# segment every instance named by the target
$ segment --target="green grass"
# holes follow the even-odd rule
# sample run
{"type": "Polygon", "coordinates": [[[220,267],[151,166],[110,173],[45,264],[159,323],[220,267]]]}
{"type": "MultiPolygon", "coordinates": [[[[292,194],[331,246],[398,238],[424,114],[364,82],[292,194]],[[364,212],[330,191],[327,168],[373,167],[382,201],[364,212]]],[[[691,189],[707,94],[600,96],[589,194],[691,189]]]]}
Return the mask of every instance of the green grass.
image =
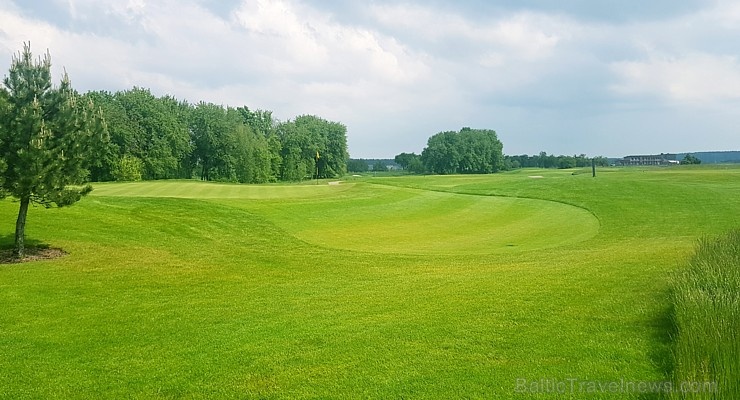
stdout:
{"type": "Polygon", "coordinates": [[[695,254],[690,261],[687,269],[680,271],[674,284],[673,297],[676,330],[674,350],[674,381],[676,386],[684,385],[688,391],[686,396],[679,391],[673,398],[722,399],[737,397],[740,392],[740,323],[740,230],[734,230],[716,239],[704,238],[700,241],[695,254]]]}
{"type": "MultiPolygon", "coordinates": [[[[0,398],[460,398],[659,398],[655,393],[565,393],[517,393],[517,383],[577,379],[578,383],[671,380],[670,293],[671,275],[691,256],[696,238],[740,226],[740,169],[603,169],[596,179],[569,171],[526,170],[487,176],[360,177],[338,185],[327,184],[245,186],[184,181],[96,185],[94,193],[68,209],[31,209],[27,230],[30,238],[70,252],[62,259],[0,266],[0,398]]],[[[10,245],[17,203],[0,202],[0,219],[7,221],[0,244],[10,245]]]]}

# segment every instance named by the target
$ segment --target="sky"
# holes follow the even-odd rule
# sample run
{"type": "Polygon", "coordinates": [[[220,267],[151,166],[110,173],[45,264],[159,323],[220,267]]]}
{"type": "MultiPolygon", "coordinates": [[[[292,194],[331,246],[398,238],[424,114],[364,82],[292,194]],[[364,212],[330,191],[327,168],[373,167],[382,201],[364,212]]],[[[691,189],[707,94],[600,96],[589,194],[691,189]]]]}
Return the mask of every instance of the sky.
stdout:
{"type": "Polygon", "coordinates": [[[6,75],[13,56],[29,41],[35,55],[50,51],[56,82],[66,69],[76,90],[126,90],[135,86],[148,88],[157,96],[169,95],[194,103],[202,101],[271,111],[282,122],[307,113],[347,125],[349,153],[354,158],[390,158],[402,152],[421,152],[428,138],[437,133],[466,127],[496,130],[507,154],[581,154],[617,157],[633,154],[727,150],[740,150],[740,2],[733,0],[558,0],[444,1],[322,0],[0,0],[0,75],[6,75]]]}

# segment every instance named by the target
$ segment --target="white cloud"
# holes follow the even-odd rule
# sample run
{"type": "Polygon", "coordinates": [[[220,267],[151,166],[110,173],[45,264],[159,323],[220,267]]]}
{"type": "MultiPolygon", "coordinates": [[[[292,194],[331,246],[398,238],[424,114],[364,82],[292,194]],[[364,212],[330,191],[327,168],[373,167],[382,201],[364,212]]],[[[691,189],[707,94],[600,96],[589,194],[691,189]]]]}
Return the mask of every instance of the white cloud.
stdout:
{"type": "Polygon", "coordinates": [[[397,31],[402,31],[406,35],[411,35],[418,40],[433,42],[455,42],[464,49],[474,43],[473,50],[490,47],[520,60],[533,61],[540,60],[551,55],[563,37],[569,35],[566,24],[559,17],[529,12],[521,12],[511,15],[494,16],[475,21],[468,19],[461,15],[428,6],[409,4],[400,4],[396,5],[373,5],[368,8],[375,19],[387,28],[397,31]]]}
{"type": "Polygon", "coordinates": [[[740,100],[740,63],[736,57],[704,54],[699,53],[675,57],[656,57],[643,61],[618,62],[613,65],[614,71],[622,81],[612,87],[615,92],[623,95],[636,96],[646,95],[654,96],[672,101],[704,104],[711,103],[718,103],[730,100],[740,100]]]}
{"type": "Polygon", "coordinates": [[[712,26],[735,31],[740,30],[740,3],[734,0],[720,0],[715,2],[714,6],[699,14],[697,17],[705,20],[713,24],[712,26]]]}
{"type": "Polygon", "coordinates": [[[4,21],[0,27],[0,32],[3,38],[3,43],[7,49],[12,49],[12,52],[16,52],[22,43],[30,40],[32,43],[37,41],[49,43],[47,39],[59,32],[49,24],[37,21],[31,21],[22,17],[14,10],[0,9],[0,20],[4,21]]]}
{"type": "Polygon", "coordinates": [[[396,84],[404,84],[424,76],[427,72],[424,63],[418,59],[392,38],[381,35],[375,31],[341,24],[330,17],[297,3],[278,1],[246,0],[234,14],[235,21],[246,30],[248,39],[267,55],[265,68],[272,70],[277,67],[281,73],[302,76],[310,75],[319,79],[344,81],[359,78],[385,81],[396,84]]]}
{"type": "Polygon", "coordinates": [[[144,15],[146,10],[146,2],[142,0],[108,1],[90,0],[56,0],[55,2],[65,6],[69,13],[72,19],[82,20],[99,18],[100,13],[116,16],[132,22],[138,19],[144,15]]]}
{"type": "MultiPolygon", "coordinates": [[[[288,3],[281,1],[276,1],[254,0],[256,1],[244,1],[242,5],[234,14],[235,21],[247,30],[246,37],[251,39],[260,38],[265,44],[269,43],[274,52],[273,58],[285,58],[288,62],[277,63],[280,67],[293,69],[304,68],[314,68],[326,63],[327,55],[327,48],[320,42],[319,31],[327,26],[325,21],[301,21],[296,10],[288,3]]],[[[282,73],[295,71],[281,69],[282,73]]]]}

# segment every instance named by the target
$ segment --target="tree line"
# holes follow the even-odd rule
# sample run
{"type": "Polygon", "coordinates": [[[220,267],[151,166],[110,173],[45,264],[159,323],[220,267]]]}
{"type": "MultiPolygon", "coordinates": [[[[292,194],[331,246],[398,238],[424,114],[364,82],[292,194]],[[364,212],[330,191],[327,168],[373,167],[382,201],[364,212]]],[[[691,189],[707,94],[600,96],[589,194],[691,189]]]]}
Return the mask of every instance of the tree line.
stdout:
{"type": "Polygon", "coordinates": [[[395,156],[394,161],[402,167],[406,172],[421,174],[427,173],[436,174],[464,174],[468,173],[481,174],[505,171],[521,168],[557,168],[561,169],[576,168],[591,166],[592,160],[598,166],[609,166],[608,159],[600,156],[592,159],[584,154],[570,156],[564,155],[554,156],[543,151],[536,155],[503,155],[502,144],[497,137],[495,131],[478,129],[463,128],[460,132],[441,132],[429,138],[427,145],[421,154],[411,153],[401,153],[395,156]]]}
{"type": "MultiPolygon", "coordinates": [[[[584,154],[570,156],[566,155],[562,155],[556,156],[552,154],[548,154],[544,151],[536,155],[522,155],[506,156],[505,165],[507,170],[522,168],[555,168],[562,169],[588,167],[592,165],[592,159],[584,154]]],[[[608,166],[610,161],[605,157],[599,156],[593,158],[596,166],[608,166]]]]}
{"type": "Polygon", "coordinates": [[[381,171],[387,171],[399,168],[393,159],[354,159],[350,158],[347,163],[347,171],[354,173],[362,173],[370,171],[376,172],[381,171]]]}
{"type": "Polygon", "coordinates": [[[133,89],[112,93],[103,91],[89,92],[84,95],[102,110],[111,139],[89,171],[92,181],[169,179],[177,178],[256,183],[299,180],[316,177],[334,177],[343,175],[346,171],[347,150],[346,127],[341,123],[329,121],[316,116],[304,115],[285,122],[277,121],[270,111],[252,110],[247,107],[233,107],[201,102],[194,105],[170,96],[156,97],[147,89],[134,87],[133,89]]]}

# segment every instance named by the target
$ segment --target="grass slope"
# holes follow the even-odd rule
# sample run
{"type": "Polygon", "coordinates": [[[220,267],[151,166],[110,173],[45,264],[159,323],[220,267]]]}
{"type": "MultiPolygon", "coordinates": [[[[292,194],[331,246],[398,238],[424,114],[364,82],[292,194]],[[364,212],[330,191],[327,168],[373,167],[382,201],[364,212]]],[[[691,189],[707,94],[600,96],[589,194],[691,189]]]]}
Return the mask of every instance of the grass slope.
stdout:
{"type": "MultiPolygon", "coordinates": [[[[538,381],[665,381],[670,371],[668,288],[670,274],[690,253],[697,236],[721,232],[738,224],[740,170],[686,169],[604,170],[597,179],[558,171],[526,171],[488,176],[375,178],[343,185],[282,185],[248,186],[177,182],[97,185],[95,193],[71,208],[51,210],[31,209],[27,233],[33,239],[66,249],[70,254],[62,259],[0,266],[0,396],[15,398],[185,397],[190,398],[401,398],[519,398],[532,396],[538,381]],[[526,237],[541,243],[513,251],[500,247],[504,240],[467,245],[463,225],[471,224],[471,244],[485,233],[526,237]],[[449,245],[434,238],[447,228],[454,232],[449,245]],[[505,230],[495,223],[501,218],[514,224],[505,230]],[[332,223],[347,233],[332,237],[332,223]],[[561,221],[547,226],[547,214],[561,221]],[[458,245],[473,246],[467,251],[455,251],[458,245]],[[405,228],[411,238],[394,233],[405,228]]],[[[13,222],[17,204],[0,202],[0,217],[13,222]]],[[[584,398],[584,392],[547,393],[548,398],[584,398]]],[[[619,393],[620,398],[651,398],[655,394],[619,393]]],[[[10,221],[1,242],[10,245],[12,233],[10,221]]],[[[614,393],[595,392],[589,398],[614,398],[614,393]]]]}

